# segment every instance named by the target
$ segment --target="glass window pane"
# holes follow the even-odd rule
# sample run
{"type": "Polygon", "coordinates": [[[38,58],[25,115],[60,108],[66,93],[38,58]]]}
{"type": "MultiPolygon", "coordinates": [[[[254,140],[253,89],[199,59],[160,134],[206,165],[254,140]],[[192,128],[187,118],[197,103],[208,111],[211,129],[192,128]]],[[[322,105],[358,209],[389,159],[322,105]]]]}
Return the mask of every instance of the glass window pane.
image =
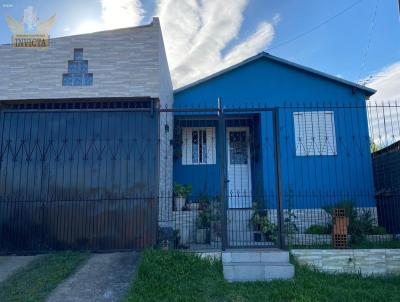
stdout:
{"type": "Polygon", "coordinates": [[[248,162],[247,144],[246,135],[246,131],[233,131],[229,133],[229,144],[230,160],[230,164],[233,165],[240,165],[238,164],[246,165],[248,162]]]}
{"type": "Polygon", "coordinates": [[[198,131],[192,131],[192,163],[197,163],[199,162],[198,157],[199,153],[198,152],[198,135],[198,131]]]}
{"type": "Polygon", "coordinates": [[[202,149],[202,161],[203,163],[207,163],[207,141],[206,130],[203,130],[202,133],[203,138],[202,149]]]}
{"type": "Polygon", "coordinates": [[[74,60],[83,60],[83,49],[81,48],[77,48],[79,49],[74,49],[74,60]]]}

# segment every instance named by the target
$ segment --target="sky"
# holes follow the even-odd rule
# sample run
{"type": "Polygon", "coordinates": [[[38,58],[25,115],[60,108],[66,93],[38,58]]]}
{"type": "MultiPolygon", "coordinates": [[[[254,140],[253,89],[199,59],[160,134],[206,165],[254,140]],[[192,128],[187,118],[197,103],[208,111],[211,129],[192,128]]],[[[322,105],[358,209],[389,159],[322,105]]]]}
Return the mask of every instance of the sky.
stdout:
{"type": "Polygon", "coordinates": [[[0,0],[0,44],[11,43],[11,33],[5,21],[7,15],[21,21],[25,7],[32,6],[36,9],[40,21],[44,21],[56,13],[56,21],[50,34],[52,38],[109,29],[149,24],[154,16],[160,17],[168,60],[175,89],[239,62],[262,51],[266,51],[276,56],[352,81],[365,83],[370,87],[378,89],[375,100],[387,100],[400,99],[400,38],[400,18],[398,0],[337,0],[333,1],[321,0],[237,0],[231,1],[221,0],[64,0],[0,0]]]}

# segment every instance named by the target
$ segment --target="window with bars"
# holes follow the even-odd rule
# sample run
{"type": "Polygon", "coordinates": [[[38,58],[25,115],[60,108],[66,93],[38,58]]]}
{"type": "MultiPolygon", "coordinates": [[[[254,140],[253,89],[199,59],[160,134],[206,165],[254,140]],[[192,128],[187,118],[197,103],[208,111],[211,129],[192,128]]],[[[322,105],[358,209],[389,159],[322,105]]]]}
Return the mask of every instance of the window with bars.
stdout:
{"type": "Polygon", "coordinates": [[[337,154],[336,137],[335,131],[334,112],[330,111],[311,111],[307,112],[293,112],[295,137],[296,156],[332,156],[337,154]]]}
{"type": "Polygon", "coordinates": [[[215,128],[183,128],[182,131],[183,140],[182,151],[182,165],[196,165],[211,164],[215,164],[215,152],[215,128]]]}

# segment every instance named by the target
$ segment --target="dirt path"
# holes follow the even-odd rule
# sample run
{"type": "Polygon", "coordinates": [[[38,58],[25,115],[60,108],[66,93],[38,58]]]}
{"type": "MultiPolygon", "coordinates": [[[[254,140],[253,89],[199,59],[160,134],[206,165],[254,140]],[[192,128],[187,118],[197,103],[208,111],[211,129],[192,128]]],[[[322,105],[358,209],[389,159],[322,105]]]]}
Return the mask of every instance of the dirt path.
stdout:
{"type": "Polygon", "coordinates": [[[87,302],[94,301],[120,301],[126,293],[133,277],[135,276],[139,254],[134,252],[128,252],[124,253],[96,254],[91,257],[85,265],[69,278],[59,285],[49,297],[47,302],[78,302],[83,301],[87,302]]]}
{"type": "Polygon", "coordinates": [[[16,271],[30,263],[33,260],[41,256],[0,256],[0,282],[4,281],[6,279],[12,274],[16,271]]]}

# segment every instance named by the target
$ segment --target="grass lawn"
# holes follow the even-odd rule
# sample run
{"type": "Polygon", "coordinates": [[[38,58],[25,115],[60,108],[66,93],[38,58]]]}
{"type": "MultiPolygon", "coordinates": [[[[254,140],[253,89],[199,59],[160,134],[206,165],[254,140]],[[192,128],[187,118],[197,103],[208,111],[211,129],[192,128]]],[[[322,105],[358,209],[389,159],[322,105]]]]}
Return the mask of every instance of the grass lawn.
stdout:
{"type": "Polygon", "coordinates": [[[143,253],[137,277],[131,287],[125,301],[236,301],[320,301],[400,301],[400,277],[383,278],[364,278],[360,276],[340,274],[336,275],[330,275],[313,271],[305,267],[296,265],[296,275],[293,281],[256,282],[252,283],[226,283],[223,278],[221,262],[205,260],[188,253],[180,252],[168,252],[153,250],[148,250],[143,253]]]}
{"type": "Polygon", "coordinates": [[[88,258],[89,254],[70,252],[63,252],[44,256],[32,262],[18,271],[0,284],[0,302],[6,302],[11,301],[15,302],[20,301],[28,302],[39,301],[44,301],[45,299],[56,286],[73,272],[82,262],[88,258]]]}

